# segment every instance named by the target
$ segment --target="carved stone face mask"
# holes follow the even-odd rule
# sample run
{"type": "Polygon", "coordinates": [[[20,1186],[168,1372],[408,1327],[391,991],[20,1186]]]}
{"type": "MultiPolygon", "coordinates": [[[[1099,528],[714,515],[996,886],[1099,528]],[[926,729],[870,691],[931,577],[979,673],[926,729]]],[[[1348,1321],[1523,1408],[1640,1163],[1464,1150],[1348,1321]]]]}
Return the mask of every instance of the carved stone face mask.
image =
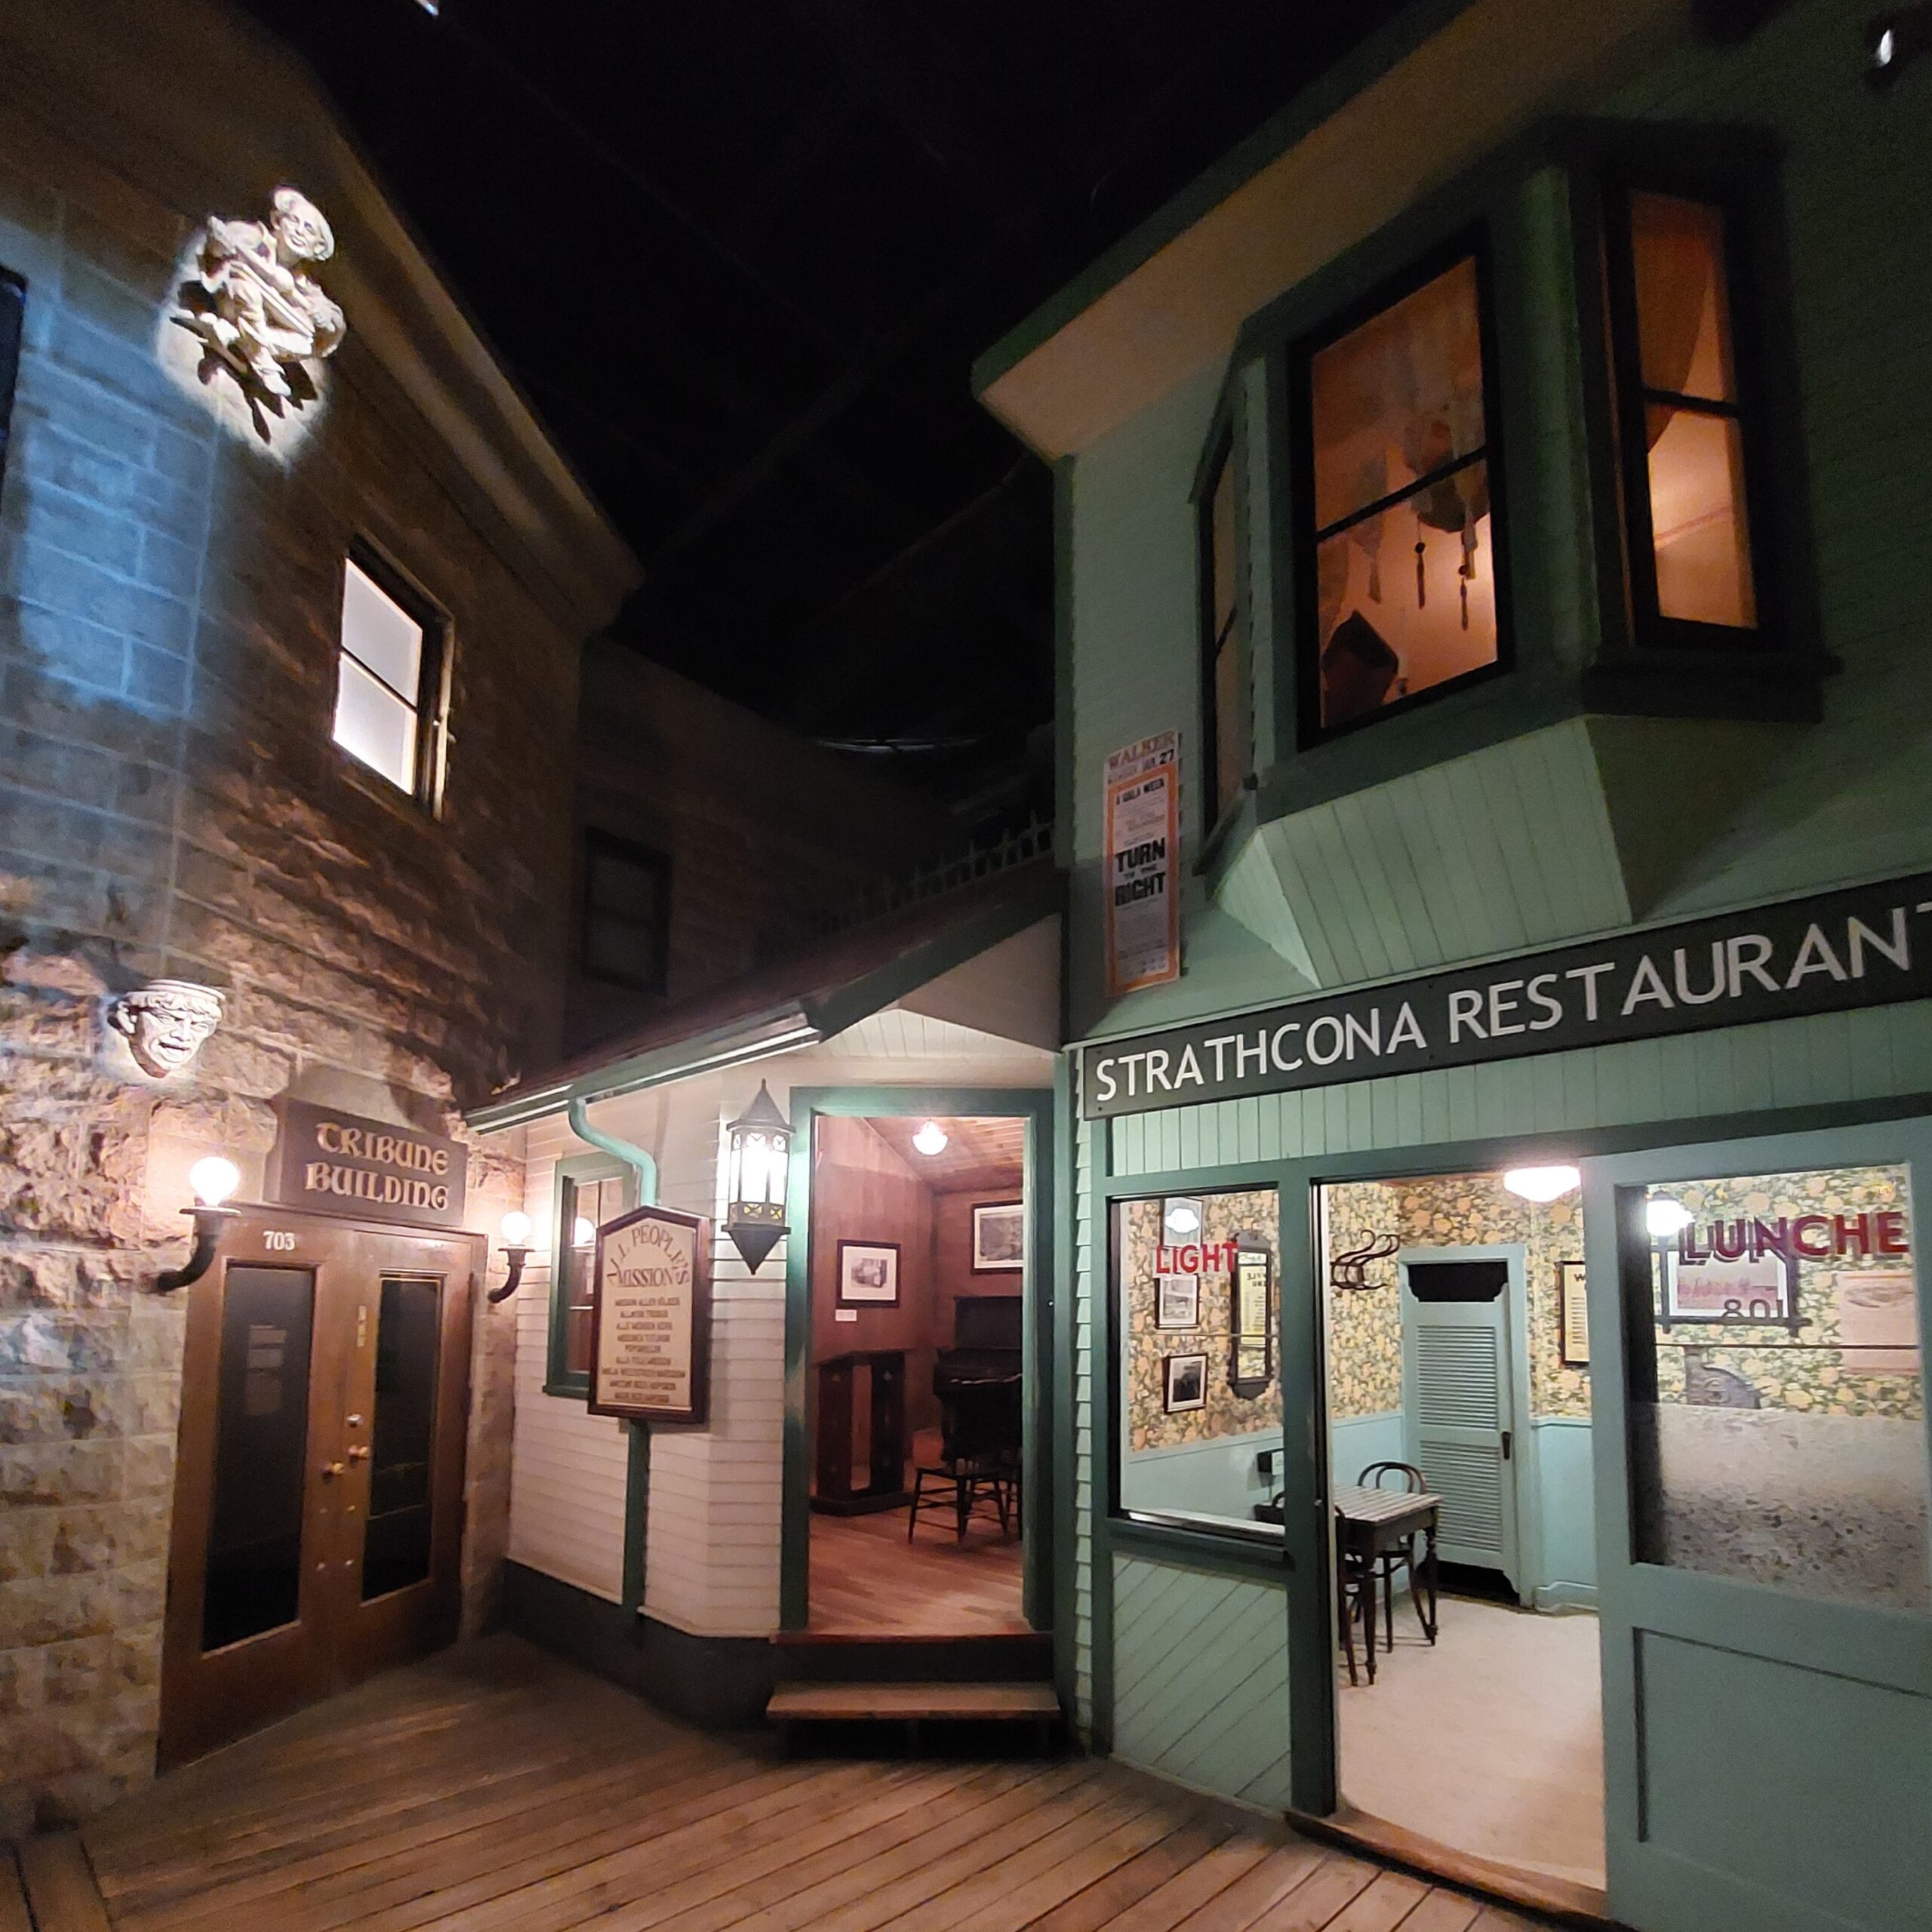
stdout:
{"type": "Polygon", "coordinates": [[[213,989],[182,980],[157,980],[115,1001],[107,1014],[110,1026],[128,1039],[131,1054],[142,1070],[156,1078],[165,1078],[189,1066],[220,1023],[223,1012],[222,995],[213,989]]]}

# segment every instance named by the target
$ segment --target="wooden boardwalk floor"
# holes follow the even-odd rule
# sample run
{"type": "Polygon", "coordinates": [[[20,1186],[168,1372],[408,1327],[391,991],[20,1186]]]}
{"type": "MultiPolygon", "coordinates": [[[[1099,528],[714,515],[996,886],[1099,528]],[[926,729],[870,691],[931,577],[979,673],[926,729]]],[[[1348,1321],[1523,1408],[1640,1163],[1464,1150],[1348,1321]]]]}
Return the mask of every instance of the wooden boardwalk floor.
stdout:
{"type": "Polygon", "coordinates": [[[91,1824],[85,1840],[114,1927],[130,1932],[1519,1932],[1534,1922],[1190,1798],[1121,1767],[1094,1761],[778,1759],[758,1741],[706,1736],[512,1638],[498,1637],[383,1678],[169,1777],[91,1824]]]}

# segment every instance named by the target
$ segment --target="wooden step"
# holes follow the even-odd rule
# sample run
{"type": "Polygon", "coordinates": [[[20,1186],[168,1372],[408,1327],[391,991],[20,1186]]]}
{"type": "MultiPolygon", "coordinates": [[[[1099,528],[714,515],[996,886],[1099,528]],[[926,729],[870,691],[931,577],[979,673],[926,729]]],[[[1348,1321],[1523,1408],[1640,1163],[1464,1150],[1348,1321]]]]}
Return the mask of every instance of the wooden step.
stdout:
{"type": "Polygon", "coordinates": [[[818,1683],[794,1682],[779,1684],[767,1705],[768,1717],[784,1721],[946,1721],[1039,1722],[1058,1719],[1061,1710],[1052,1685],[1038,1682],[949,1682],[818,1683]]]}
{"type": "MultiPolygon", "coordinates": [[[[71,1831],[41,1835],[20,1842],[16,1848],[26,1902],[35,1932],[111,1932],[111,1924],[78,1833],[71,1831]]],[[[0,1927],[8,1927],[8,1902],[0,1888],[0,1927]]]]}

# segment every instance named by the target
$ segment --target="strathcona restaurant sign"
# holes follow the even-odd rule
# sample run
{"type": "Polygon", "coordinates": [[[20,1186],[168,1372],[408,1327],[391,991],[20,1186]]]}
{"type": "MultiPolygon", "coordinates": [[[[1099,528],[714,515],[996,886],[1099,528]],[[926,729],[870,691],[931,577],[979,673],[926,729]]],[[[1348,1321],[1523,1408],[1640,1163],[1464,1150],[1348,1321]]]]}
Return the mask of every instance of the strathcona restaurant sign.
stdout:
{"type": "Polygon", "coordinates": [[[294,1100],[280,1102],[281,1124],[273,1197],[281,1205],[343,1216],[435,1227],[460,1227],[464,1212],[468,1153],[454,1140],[294,1100]]]}
{"type": "Polygon", "coordinates": [[[1668,927],[1616,934],[1598,940],[1084,1046],[1080,1052],[1080,1102],[1084,1118],[1109,1117],[1932,996],[1932,874],[1668,927]]]}

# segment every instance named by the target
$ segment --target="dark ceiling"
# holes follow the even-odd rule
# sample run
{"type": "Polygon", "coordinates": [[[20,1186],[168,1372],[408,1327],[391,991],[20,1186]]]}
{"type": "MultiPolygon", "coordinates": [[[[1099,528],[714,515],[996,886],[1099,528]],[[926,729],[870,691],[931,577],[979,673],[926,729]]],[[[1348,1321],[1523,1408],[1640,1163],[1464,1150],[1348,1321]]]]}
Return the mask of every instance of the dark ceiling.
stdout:
{"type": "Polygon", "coordinates": [[[617,626],[638,649],[763,712],[827,740],[867,746],[900,777],[951,796],[983,823],[1044,798],[1044,730],[1053,712],[1051,511],[1047,472],[971,398],[972,358],[1389,14],[1396,0],[1290,5],[1272,0],[445,0],[434,17],[418,0],[248,0],[317,69],[426,245],[645,565],[646,577],[617,626]]]}

